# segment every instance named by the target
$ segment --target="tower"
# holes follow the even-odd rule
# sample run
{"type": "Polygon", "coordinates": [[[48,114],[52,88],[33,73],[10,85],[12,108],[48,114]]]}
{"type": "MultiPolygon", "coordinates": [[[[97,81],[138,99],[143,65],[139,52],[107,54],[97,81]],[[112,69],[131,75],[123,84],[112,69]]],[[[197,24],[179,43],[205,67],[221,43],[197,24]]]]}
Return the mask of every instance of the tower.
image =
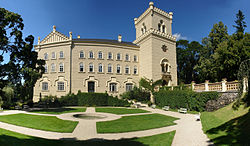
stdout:
{"type": "Polygon", "coordinates": [[[172,85],[177,85],[177,75],[176,52],[176,38],[172,36],[172,23],[173,13],[171,12],[168,13],[154,6],[154,2],[150,2],[149,7],[142,15],[134,19],[134,22],[136,30],[136,39],[134,43],[140,46],[140,51],[139,55],[140,59],[140,77],[145,77],[149,79],[153,79],[155,81],[162,78],[164,82],[164,84],[169,86],[172,85]]]}

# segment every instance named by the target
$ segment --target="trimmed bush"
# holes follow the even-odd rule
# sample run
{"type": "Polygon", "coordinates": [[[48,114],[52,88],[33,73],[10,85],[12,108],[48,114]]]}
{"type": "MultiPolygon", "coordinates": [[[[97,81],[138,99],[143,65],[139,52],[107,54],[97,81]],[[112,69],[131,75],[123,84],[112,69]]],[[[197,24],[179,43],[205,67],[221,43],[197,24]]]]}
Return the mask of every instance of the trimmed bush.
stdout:
{"type": "Polygon", "coordinates": [[[59,101],[57,97],[58,96],[54,96],[50,95],[49,96],[45,96],[45,97],[41,99],[40,104],[43,104],[46,108],[50,108],[59,107],[61,106],[59,101]]]}
{"type": "Polygon", "coordinates": [[[61,98],[59,100],[60,104],[66,106],[77,106],[78,104],[78,99],[76,95],[72,94],[68,94],[65,96],[61,96],[61,98]]]}
{"type": "Polygon", "coordinates": [[[174,91],[168,90],[160,90],[160,91],[154,94],[155,99],[155,103],[160,107],[167,106],[165,105],[170,106],[170,108],[176,109],[181,108],[186,108],[190,110],[197,111],[204,111],[205,109],[206,103],[210,100],[214,99],[218,99],[219,95],[219,93],[217,92],[199,92],[201,93],[194,92],[190,90],[172,90],[174,91]]]}

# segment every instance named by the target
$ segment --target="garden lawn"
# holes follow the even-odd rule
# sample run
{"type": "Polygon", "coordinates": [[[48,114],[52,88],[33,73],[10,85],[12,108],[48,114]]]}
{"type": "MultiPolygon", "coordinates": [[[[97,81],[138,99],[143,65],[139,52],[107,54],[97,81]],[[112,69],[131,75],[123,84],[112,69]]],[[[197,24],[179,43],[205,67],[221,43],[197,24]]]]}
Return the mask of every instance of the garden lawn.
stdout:
{"type": "Polygon", "coordinates": [[[149,111],[144,110],[140,109],[136,109],[122,108],[95,108],[96,112],[110,113],[115,114],[121,115],[122,114],[128,114],[143,113],[148,113],[149,111]]]}
{"type": "Polygon", "coordinates": [[[86,110],[86,108],[52,108],[54,109],[50,108],[52,109],[44,109],[29,111],[31,112],[45,114],[61,114],[65,113],[80,112],[85,112],[86,110]]]}
{"type": "Polygon", "coordinates": [[[100,133],[117,133],[135,131],[146,130],[156,128],[164,127],[172,125],[176,125],[175,124],[173,121],[177,120],[179,118],[176,118],[159,114],[148,114],[144,115],[130,116],[125,116],[119,119],[111,121],[99,122],[97,122],[97,132],[100,133]]]}
{"type": "Polygon", "coordinates": [[[207,135],[214,143],[216,145],[248,145],[250,142],[250,138],[249,140],[250,134],[250,117],[249,108],[245,108],[242,106],[237,110],[233,110],[232,108],[232,104],[213,112],[203,112],[201,116],[201,120],[203,128],[203,130],[207,135]]]}
{"type": "Polygon", "coordinates": [[[84,145],[89,146],[93,145],[98,146],[115,146],[119,145],[140,146],[146,146],[144,145],[153,146],[163,145],[166,146],[171,146],[175,133],[175,131],[173,131],[166,133],[145,137],[129,139],[113,140],[95,140],[97,141],[91,140],[86,141],[68,140],[51,140],[40,138],[25,135],[10,131],[6,130],[0,128],[0,144],[4,146],[17,146],[15,145],[22,146],[45,146],[43,145],[50,146],[66,146],[70,145],[73,146],[77,146],[84,145]]]}
{"type": "Polygon", "coordinates": [[[11,124],[25,127],[42,130],[49,131],[67,133],[72,133],[76,126],[77,126],[78,122],[74,121],[70,121],[58,119],[57,117],[51,116],[41,116],[37,115],[21,114],[11,114],[13,115],[8,115],[0,116],[0,121],[3,122],[11,124]]]}

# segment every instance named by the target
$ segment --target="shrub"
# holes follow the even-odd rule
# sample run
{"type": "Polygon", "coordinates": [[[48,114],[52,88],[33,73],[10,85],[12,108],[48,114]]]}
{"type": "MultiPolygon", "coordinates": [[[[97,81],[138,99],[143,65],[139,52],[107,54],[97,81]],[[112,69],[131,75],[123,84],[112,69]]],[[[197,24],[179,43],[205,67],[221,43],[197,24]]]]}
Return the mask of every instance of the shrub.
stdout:
{"type": "Polygon", "coordinates": [[[50,95],[49,96],[45,96],[45,97],[41,99],[40,103],[43,104],[45,104],[43,105],[47,108],[56,107],[60,107],[61,106],[59,101],[57,97],[58,96],[54,96],[50,95]]]}
{"type": "Polygon", "coordinates": [[[149,100],[150,102],[150,92],[146,91],[141,88],[139,88],[135,86],[131,91],[126,92],[122,94],[121,95],[122,98],[124,99],[135,100],[141,102],[145,102],[146,104],[149,100]]]}
{"type": "Polygon", "coordinates": [[[14,97],[14,91],[12,87],[7,86],[2,89],[2,90],[4,93],[2,97],[2,101],[3,101],[2,107],[5,109],[9,109],[12,105],[13,106],[14,103],[12,101],[14,97]]]}
{"type": "Polygon", "coordinates": [[[117,97],[108,96],[108,104],[106,105],[113,106],[128,107],[130,106],[130,102],[129,104],[127,100],[118,99],[117,97]]]}
{"type": "Polygon", "coordinates": [[[190,110],[200,111],[204,111],[205,110],[205,106],[208,101],[212,99],[218,99],[219,95],[219,93],[217,92],[199,92],[201,93],[194,92],[190,90],[172,90],[174,91],[168,90],[160,90],[160,91],[155,93],[154,95],[155,99],[155,103],[160,107],[167,105],[174,109],[179,108],[187,108],[190,110]]]}

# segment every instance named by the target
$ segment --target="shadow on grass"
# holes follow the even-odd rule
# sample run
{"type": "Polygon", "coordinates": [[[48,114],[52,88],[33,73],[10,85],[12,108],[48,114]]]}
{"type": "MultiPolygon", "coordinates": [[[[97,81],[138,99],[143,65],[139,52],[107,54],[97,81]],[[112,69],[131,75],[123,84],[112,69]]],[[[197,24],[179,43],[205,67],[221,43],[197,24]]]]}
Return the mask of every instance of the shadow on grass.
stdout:
{"type": "Polygon", "coordinates": [[[250,112],[248,112],[248,113],[244,115],[237,118],[231,120],[217,127],[211,129],[205,132],[211,135],[213,134],[217,134],[221,132],[225,132],[225,134],[212,139],[211,139],[214,143],[216,145],[250,145],[250,112]]]}
{"type": "Polygon", "coordinates": [[[39,138],[34,137],[30,138],[31,137],[25,138],[19,138],[14,136],[4,135],[0,135],[0,145],[9,146],[17,146],[15,145],[22,146],[65,146],[69,146],[67,145],[74,146],[78,146],[82,145],[87,146],[128,146],[146,146],[140,142],[136,141],[136,138],[130,139],[112,140],[95,139],[84,141],[80,141],[73,139],[52,140],[50,140],[39,138]]]}

